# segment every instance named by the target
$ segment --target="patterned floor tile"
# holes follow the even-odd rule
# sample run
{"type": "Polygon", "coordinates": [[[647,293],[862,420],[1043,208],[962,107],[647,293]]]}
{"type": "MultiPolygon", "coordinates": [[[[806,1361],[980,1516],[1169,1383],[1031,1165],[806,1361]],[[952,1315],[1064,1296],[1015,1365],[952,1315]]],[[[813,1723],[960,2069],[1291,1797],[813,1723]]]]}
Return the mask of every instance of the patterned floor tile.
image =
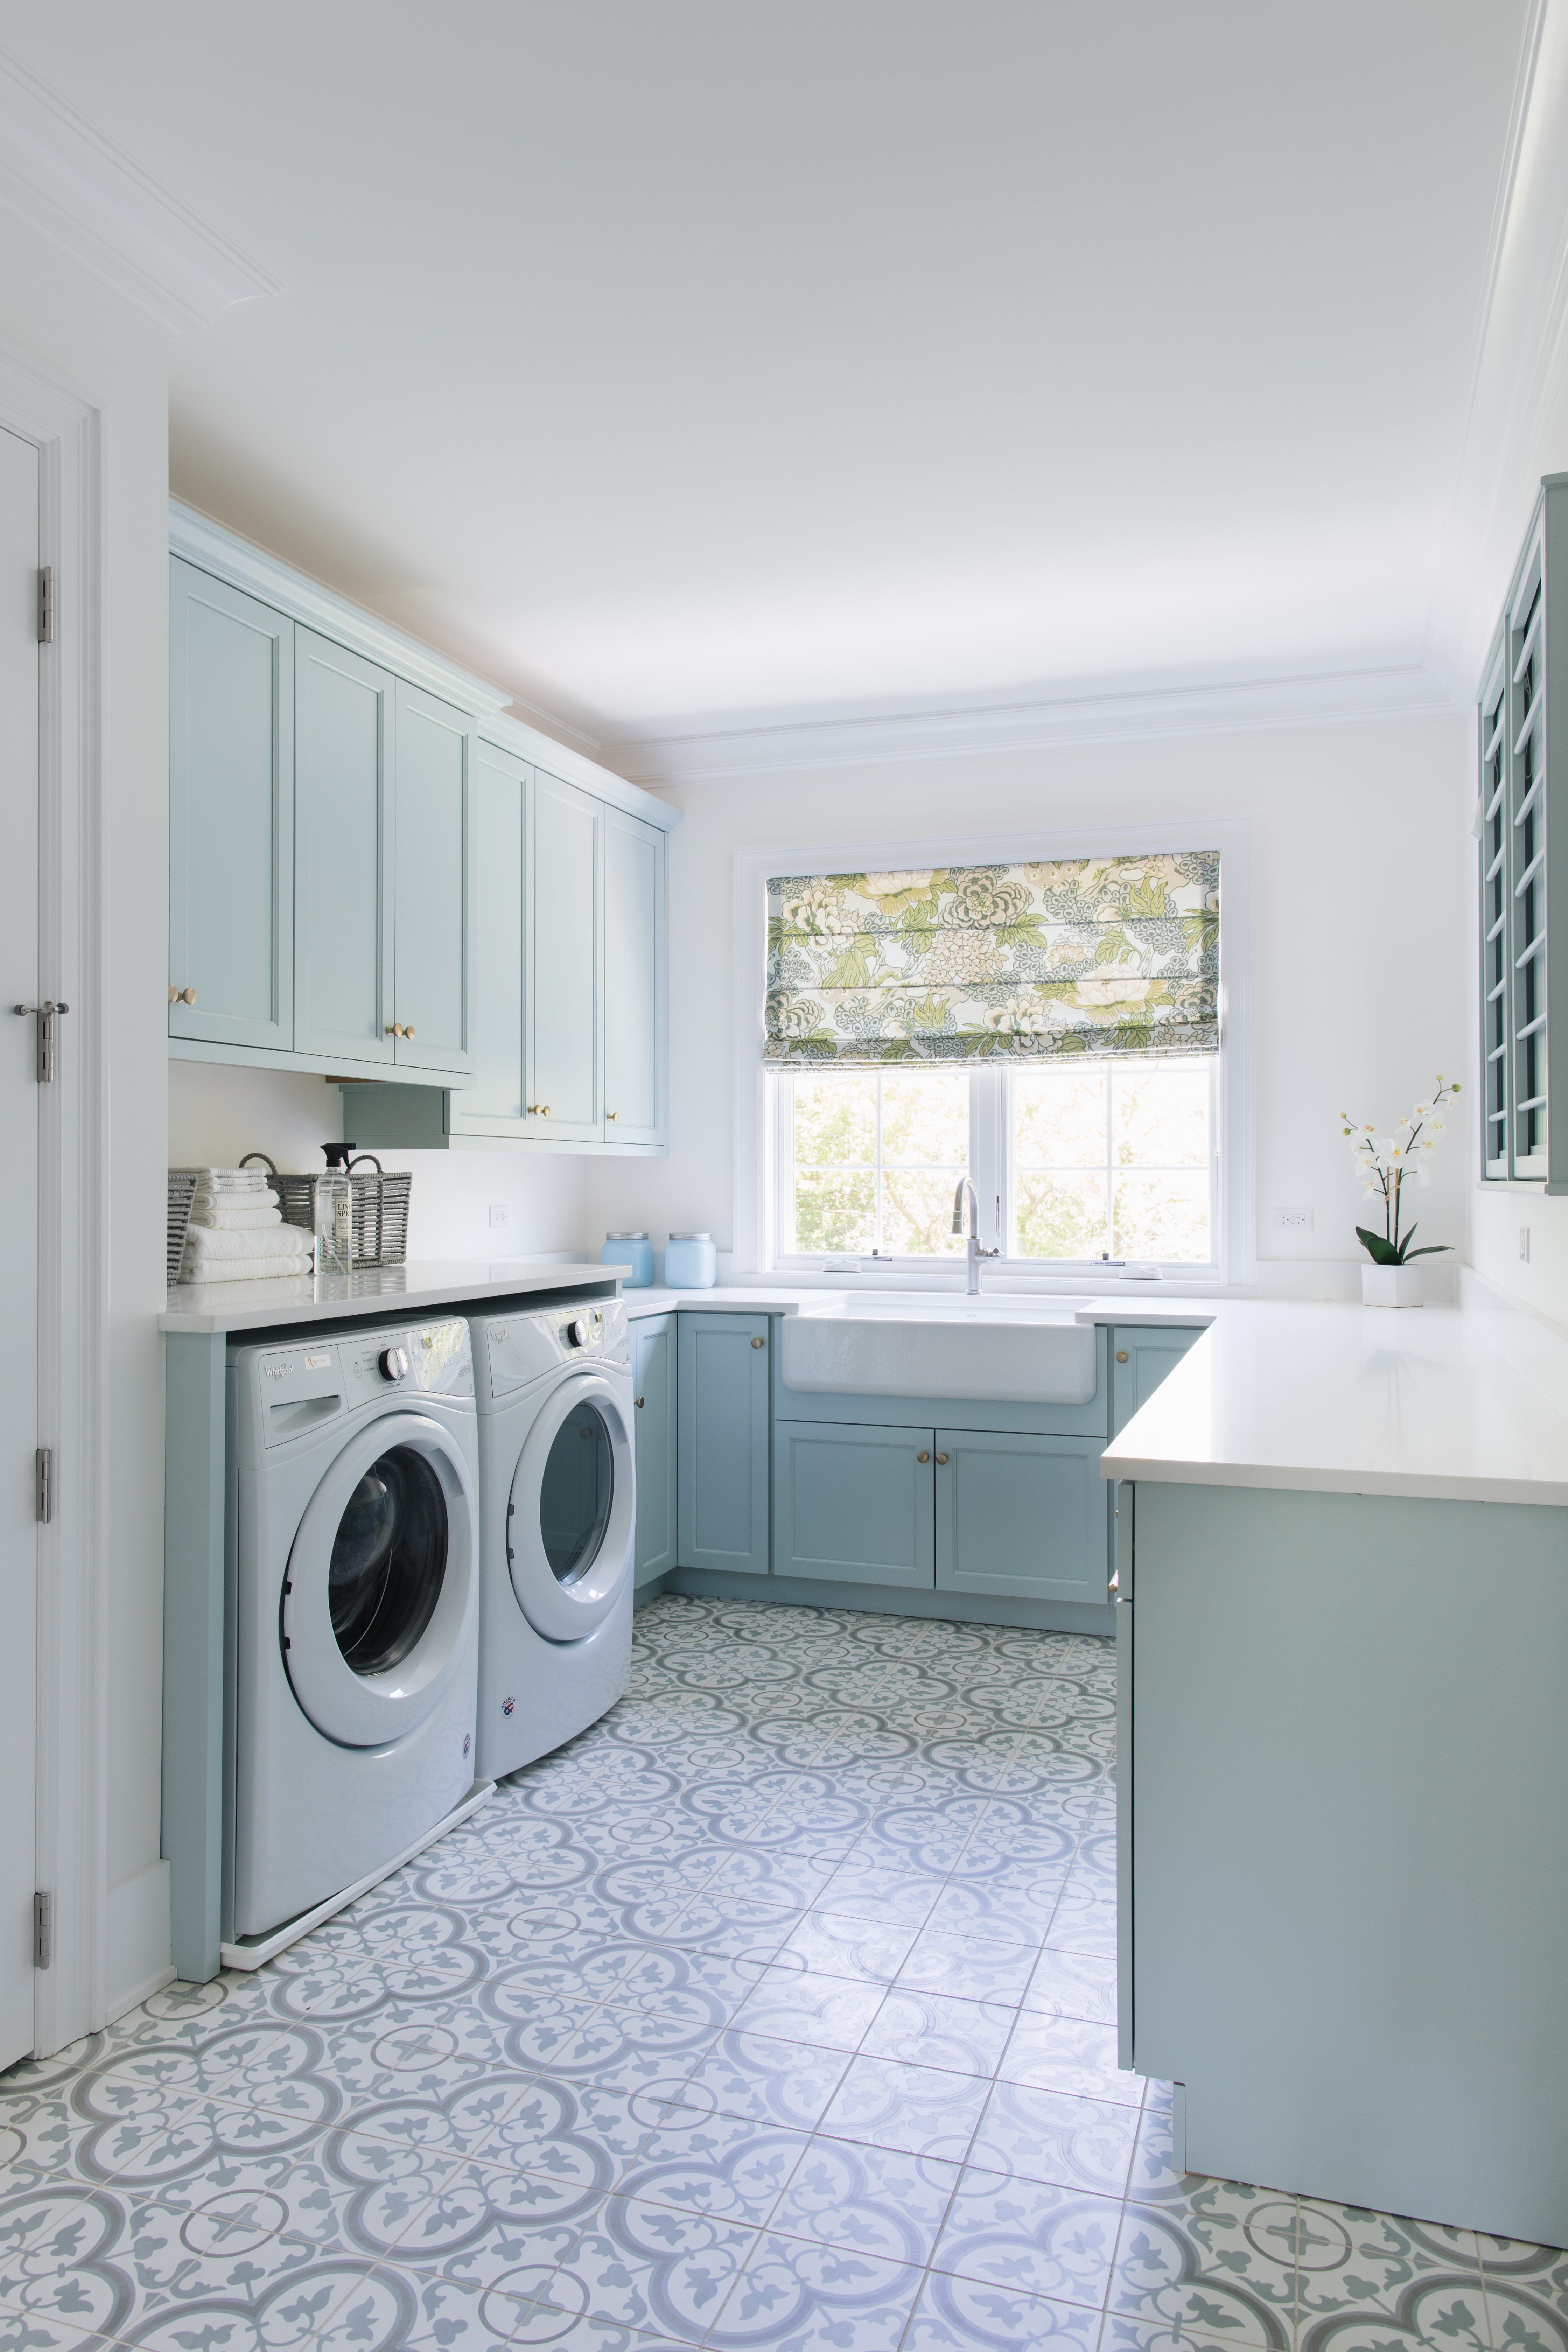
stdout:
{"type": "Polygon", "coordinates": [[[1032,1976],[1036,1954],[1026,1947],[973,1932],[954,1932],[929,1927],[921,1932],[898,1975],[899,1987],[947,1994],[966,2000],[1019,2003],[1032,1976]]]}
{"type": "Polygon", "coordinates": [[[1101,2098],[1135,2108],[1142,2106],[1144,2078],[1118,2067],[1116,2030],[1075,2019],[1026,2011],[1020,2013],[997,2072],[1003,2080],[1077,2095],[1101,2098]]]}
{"type": "Polygon", "coordinates": [[[1032,2011],[1114,2026],[1117,2017],[1117,1988],[1115,1960],[1088,1953],[1062,1950],[1047,1946],[1039,1952],[1021,2005],[1032,2011]]]}
{"type": "Polygon", "coordinates": [[[710,2217],[637,2200],[611,2198],[574,2236],[540,2300],[570,2314],[696,2343],[711,2327],[757,2241],[755,2231],[710,2217]]]}
{"type": "Polygon", "coordinates": [[[851,2061],[820,2121],[823,2134],[900,2152],[958,2164],[964,2160],[991,2086],[985,2079],[863,2055],[851,2061]]]}
{"type": "Polygon", "coordinates": [[[770,2233],[761,2238],[705,2341],[719,2352],[897,2352],[923,2278],[921,2270],[843,2247],[812,2244],[770,2233]]]}
{"type": "Polygon", "coordinates": [[[683,2110],[723,2114],[737,2119],[771,2123],[807,2132],[814,2128],[843,2079],[847,2061],[843,2053],[752,2033],[731,2032],[721,2035],[669,2104],[683,2110]]]}
{"type": "Polygon", "coordinates": [[[742,2035],[761,2035],[850,2053],[858,2047],[885,1998],[882,1985],[856,1983],[839,1977],[817,1975],[788,1967],[781,1960],[766,1969],[733,2017],[733,2030],[742,2035]]]}
{"type": "Polygon", "coordinates": [[[900,2263],[925,2263],[932,2252],[961,2173],[957,2164],[818,2136],[802,2157],[767,2225],[774,2234],[802,2237],[900,2263]]]}
{"type": "Polygon", "coordinates": [[[959,2182],[931,2267],[1014,2292],[1100,2309],[1112,2272],[1121,2208],[1120,2201],[969,2167],[959,2182]]]}
{"type": "Polygon", "coordinates": [[[960,1999],[950,1995],[910,1990],[897,1984],[887,1996],[860,2044],[861,2055],[883,2057],[952,2072],[989,2077],[994,2074],[1017,2021],[1016,2011],[1001,2002],[960,1999]]]}
{"type": "Polygon", "coordinates": [[[1102,2324],[1100,2310],[1063,2304],[963,2276],[929,2273],[900,2352],[1037,2352],[1037,2347],[1055,2347],[1058,2352],[1095,2352],[1102,2324]]]}
{"type": "Polygon", "coordinates": [[[1177,2208],[1125,2206],[1114,2272],[1106,2301],[1110,2313],[1255,2348],[1253,2352],[1285,2352],[1294,2336],[1297,2290],[1295,2255],[1297,2220],[1295,2200],[1236,2184],[1209,2181],[1177,2208]]]}
{"type": "Polygon", "coordinates": [[[993,2090],[969,2155],[972,2164],[1020,2178],[1122,2199],[1127,2192],[1140,2117],[1139,2112],[1123,2105],[1001,2082],[993,2090]]]}

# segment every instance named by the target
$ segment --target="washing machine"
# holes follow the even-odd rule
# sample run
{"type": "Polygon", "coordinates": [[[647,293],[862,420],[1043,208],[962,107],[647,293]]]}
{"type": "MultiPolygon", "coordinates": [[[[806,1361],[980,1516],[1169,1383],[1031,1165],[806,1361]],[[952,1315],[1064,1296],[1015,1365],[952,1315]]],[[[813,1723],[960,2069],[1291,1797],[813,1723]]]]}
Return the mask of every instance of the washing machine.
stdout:
{"type": "Polygon", "coordinates": [[[624,1302],[611,1301],[470,1318],[479,1421],[482,1532],[478,1770],[489,1781],[513,1771],[587,1728],[624,1694],[630,1670],[636,1504],[629,1325],[624,1302]]]}
{"type": "Polygon", "coordinates": [[[468,1327],[459,1318],[390,1327],[327,1328],[285,1343],[232,1344],[227,1354],[229,1432],[230,1833],[226,1890],[226,1955],[247,1965],[237,1939],[260,1937],[394,1867],[465,1804],[475,1782],[479,1549],[478,1427],[468,1327]]]}

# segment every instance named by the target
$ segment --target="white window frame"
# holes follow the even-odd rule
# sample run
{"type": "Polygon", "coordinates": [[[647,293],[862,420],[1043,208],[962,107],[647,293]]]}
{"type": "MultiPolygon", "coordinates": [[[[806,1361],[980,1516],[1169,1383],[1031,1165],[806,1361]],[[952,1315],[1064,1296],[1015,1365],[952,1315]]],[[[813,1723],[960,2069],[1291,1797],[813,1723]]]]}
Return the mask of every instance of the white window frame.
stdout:
{"type": "MultiPolygon", "coordinates": [[[[1054,860],[1217,849],[1221,858],[1221,1045],[1215,1084],[1215,1263],[1207,1266],[1170,1265],[1161,1287],[1205,1291],[1249,1285],[1255,1280],[1253,1044],[1251,1030],[1250,824],[1245,817],[1195,816],[1156,825],[934,838],[778,844],[735,853],[734,977],[736,1101],[732,1270],[738,1274],[776,1275],[804,1286],[841,1284],[845,1268],[871,1263],[855,1255],[782,1257],[775,1228],[784,1139],[763,1054],[763,1008],[767,933],[766,885],[773,876],[1054,860]]],[[[991,1109],[971,1101],[972,1173],[980,1204],[980,1235],[986,1247],[996,1244],[994,1198],[1011,1199],[1005,1175],[1011,1141],[1010,1073],[992,1065],[991,1109]]],[[[988,1266],[988,1278],[1018,1290],[1084,1292],[1121,1275],[1097,1261],[1049,1261],[1015,1256],[988,1266]]],[[[910,1256],[882,1261],[920,1286],[951,1287],[963,1279],[962,1257],[910,1256]]]]}

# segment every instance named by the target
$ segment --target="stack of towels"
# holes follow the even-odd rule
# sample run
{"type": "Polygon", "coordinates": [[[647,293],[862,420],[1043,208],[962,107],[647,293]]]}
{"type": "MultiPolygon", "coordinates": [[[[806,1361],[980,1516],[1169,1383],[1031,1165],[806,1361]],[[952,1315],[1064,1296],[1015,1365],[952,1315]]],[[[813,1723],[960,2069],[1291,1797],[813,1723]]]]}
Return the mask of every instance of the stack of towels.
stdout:
{"type": "Polygon", "coordinates": [[[261,1171],[205,1168],[199,1171],[181,1267],[183,1283],[285,1277],[310,1272],[313,1251],[312,1234],[283,1221],[278,1200],[261,1171]]]}

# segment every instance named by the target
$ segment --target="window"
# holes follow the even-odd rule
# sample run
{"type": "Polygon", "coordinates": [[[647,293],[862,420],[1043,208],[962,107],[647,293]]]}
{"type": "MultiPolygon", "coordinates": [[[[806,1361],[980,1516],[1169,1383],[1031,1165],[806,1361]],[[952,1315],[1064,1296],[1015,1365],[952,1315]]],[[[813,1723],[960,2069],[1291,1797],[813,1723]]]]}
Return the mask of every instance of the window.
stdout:
{"type": "Polygon", "coordinates": [[[1135,1260],[1200,1272],[1217,1261],[1216,1058],[1200,1057],[1164,1066],[1145,1061],[936,1072],[834,1070],[775,1077],[777,1257],[807,1262],[836,1255],[941,1258],[963,1254],[964,1241],[952,1233],[954,1190],[967,1174],[975,1181],[984,1240],[997,1235],[1018,1270],[1135,1260]]]}
{"type": "Polygon", "coordinates": [[[975,1183],[982,1241],[997,1244],[1016,1268],[1058,1269],[1132,1260],[1208,1275],[1218,1265],[1218,854],[1163,853],[1022,865],[785,877],[770,881],[766,1042],[773,1142],[773,1262],[817,1265],[833,1256],[943,1259],[964,1250],[952,1227],[954,1192],[967,1175],[975,1183]]]}

